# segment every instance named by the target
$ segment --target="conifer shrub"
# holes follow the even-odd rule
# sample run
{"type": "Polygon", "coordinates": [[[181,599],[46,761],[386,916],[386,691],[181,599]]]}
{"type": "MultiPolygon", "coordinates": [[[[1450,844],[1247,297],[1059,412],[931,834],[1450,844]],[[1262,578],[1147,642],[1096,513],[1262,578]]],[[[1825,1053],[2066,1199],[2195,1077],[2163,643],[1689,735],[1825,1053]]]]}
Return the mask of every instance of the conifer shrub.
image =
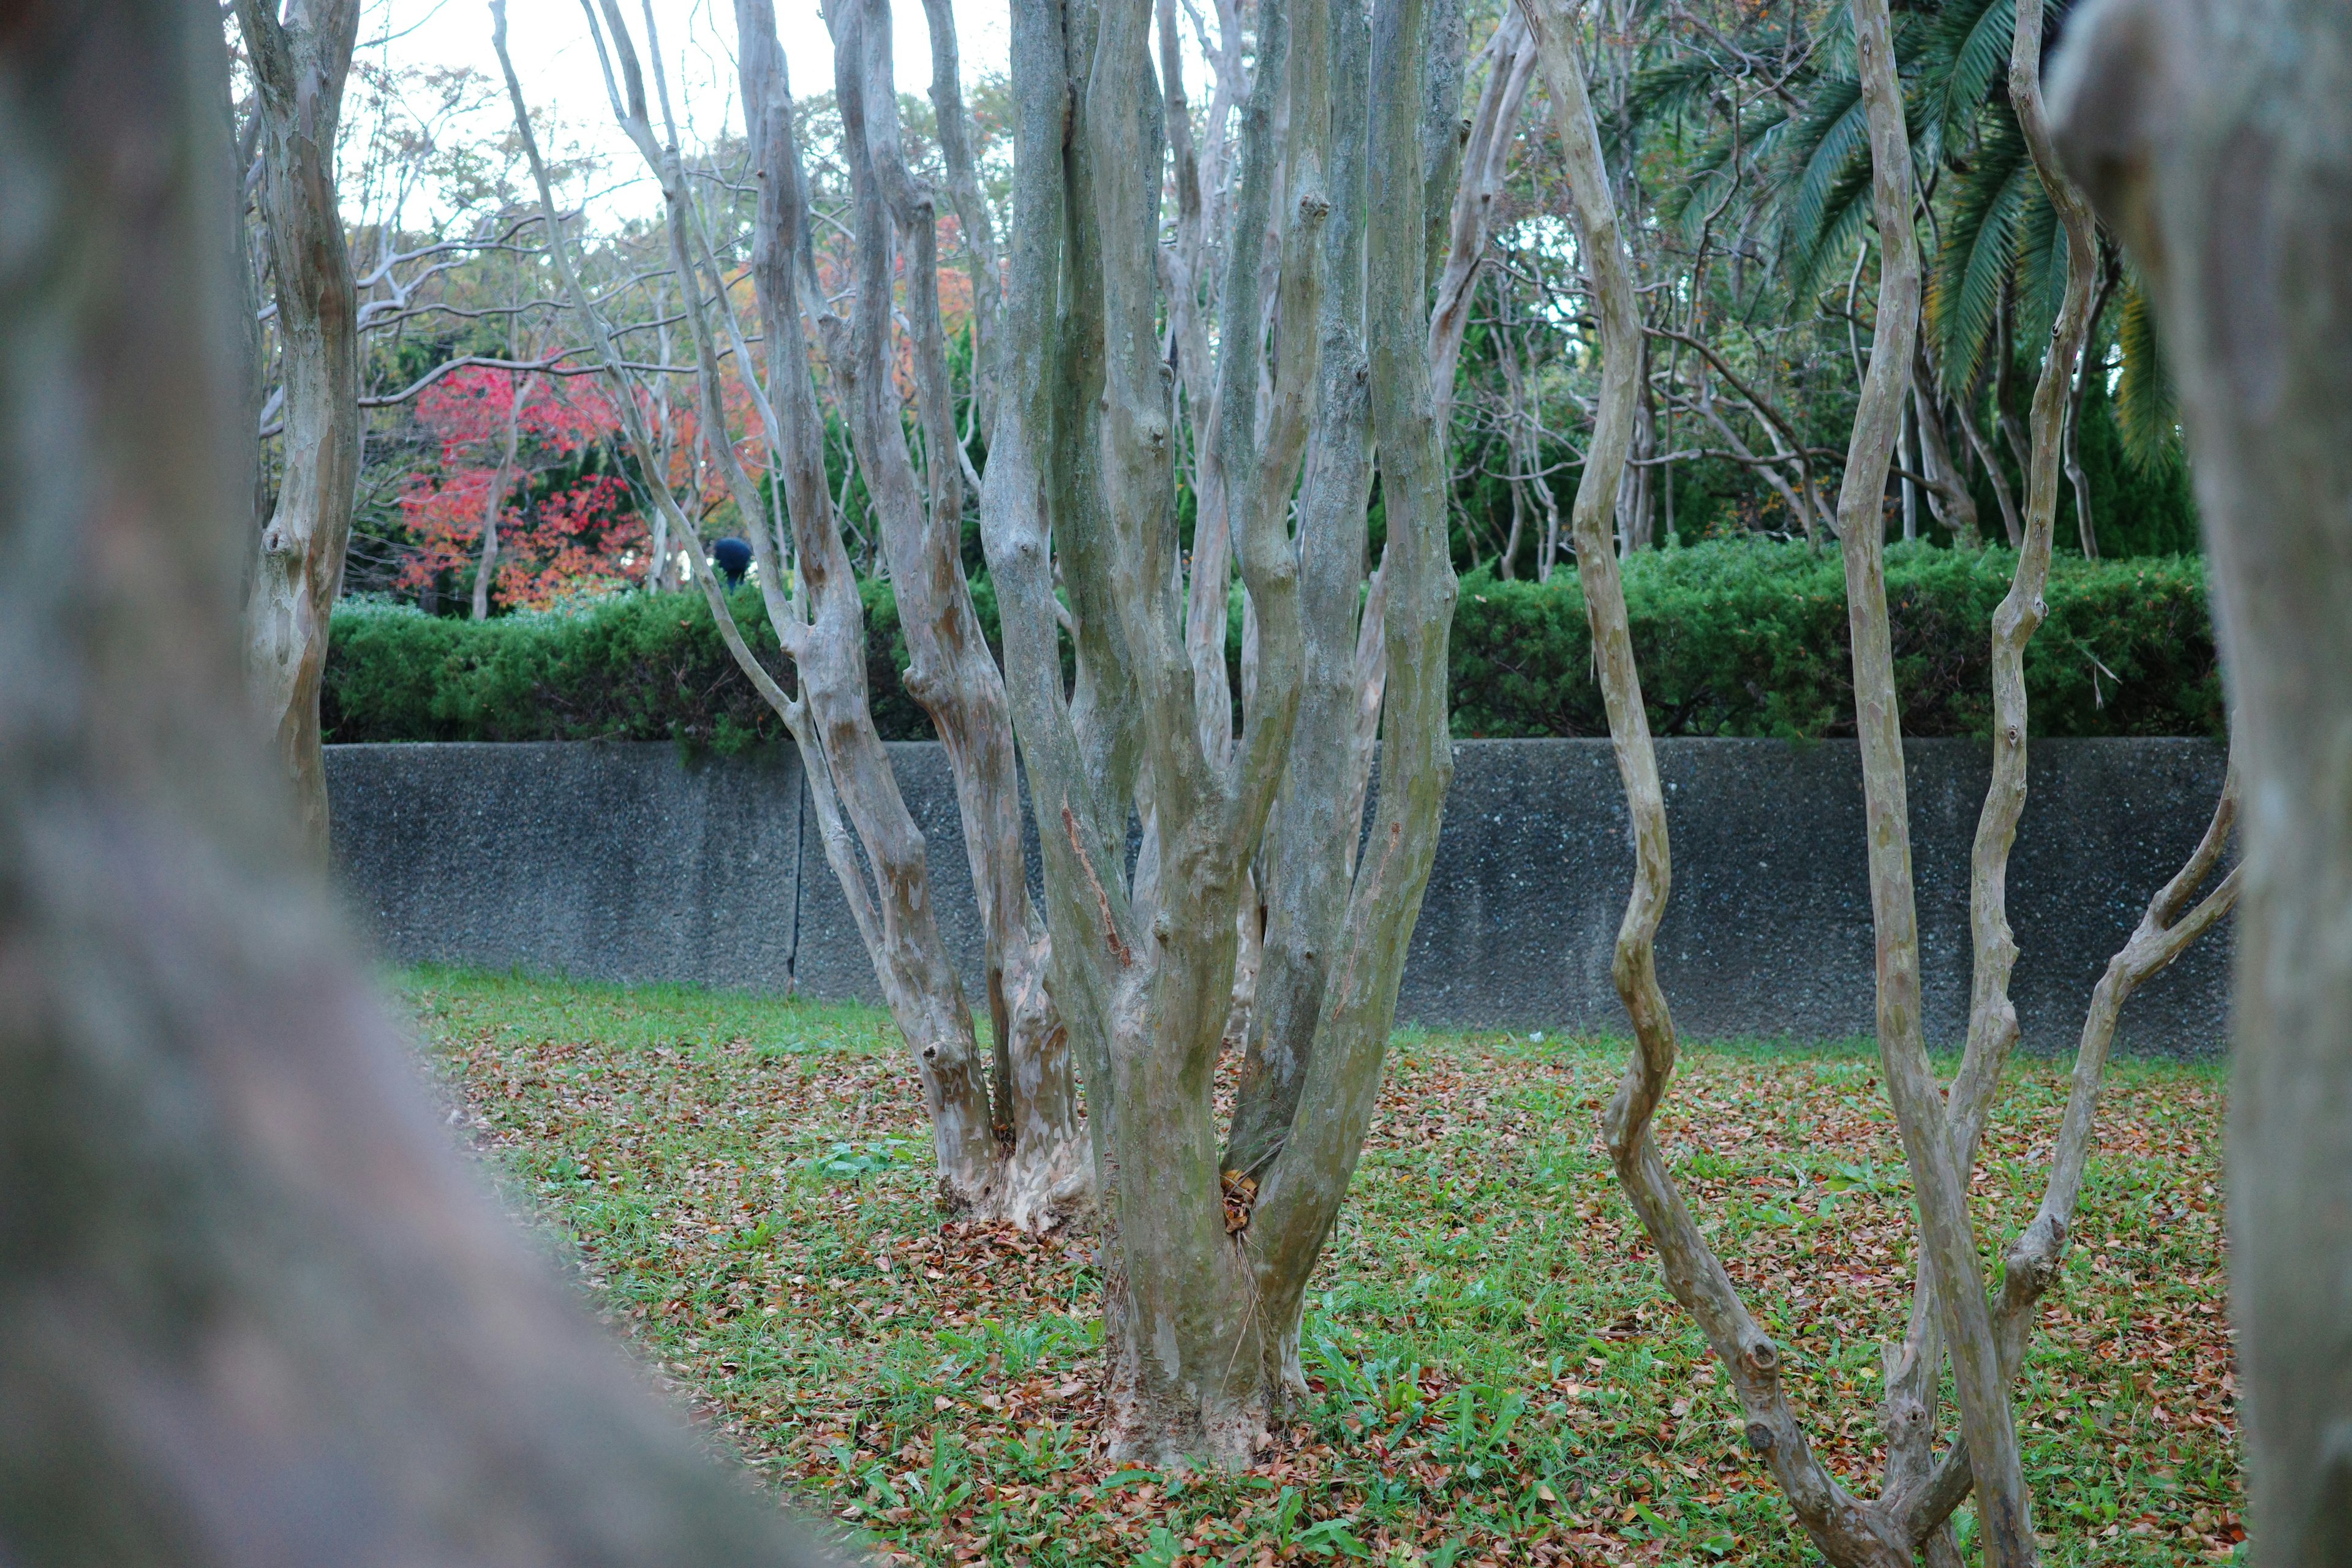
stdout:
{"type": "MultiPolygon", "coordinates": [[[[699,594],[627,595],[571,611],[501,616],[478,625],[383,604],[350,603],[334,618],[321,714],[330,742],[650,740],[723,752],[784,738],[782,725],[731,662],[699,594]]],[[[1641,553],[1624,564],[1625,591],[1652,726],[1662,735],[1832,737],[1852,733],[1851,668],[1842,567],[1834,552],[1737,539],[1641,553]]],[[[2025,668],[2037,735],[2221,735],[2222,703],[2201,560],[2189,555],[2093,563],[2061,555],[2044,595],[2050,614],[2030,647],[2025,668]]],[[[1575,574],[1563,569],[1546,585],[1477,574],[1464,578],[1451,646],[1454,729],[1463,738],[1606,735],[1575,574]]],[[[2014,566],[2010,552],[1894,545],[1887,551],[1888,595],[1905,731],[1917,736],[1982,735],[1990,730],[1990,623],[2014,566]]],[[[899,682],[908,657],[887,584],[866,584],[869,688],[877,726],[887,740],[929,740],[929,722],[899,682]]],[[[751,588],[734,599],[745,638],[789,690],[793,680],[751,588]]],[[[974,583],[975,607],[992,644],[998,635],[994,595],[984,579],[974,583]]],[[[1229,663],[1239,668],[1239,609],[1231,618],[1229,663]]]]}

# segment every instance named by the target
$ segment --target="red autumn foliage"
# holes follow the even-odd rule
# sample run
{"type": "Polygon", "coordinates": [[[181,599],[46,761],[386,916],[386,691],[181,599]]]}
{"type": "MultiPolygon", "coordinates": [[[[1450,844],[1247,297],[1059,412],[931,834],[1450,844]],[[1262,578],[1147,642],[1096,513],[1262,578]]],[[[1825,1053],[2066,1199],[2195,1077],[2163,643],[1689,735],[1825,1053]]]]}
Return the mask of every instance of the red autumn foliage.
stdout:
{"type": "Polygon", "coordinates": [[[565,468],[616,429],[617,418],[606,395],[594,384],[478,368],[453,374],[420,395],[415,420],[434,441],[435,458],[411,478],[398,502],[411,537],[411,550],[395,582],[398,588],[415,593],[446,573],[465,580],[479,557],[483,522],[498,479],[510,419],[516,433],[517,457],[499,506],[499,557],[492,591],[496,602],[509,608],[545,608],[565,598],[612,591],[635,581],[648,535],[622,480],[607,474],[583,474],[566,482],[546,482],[548,471],[565,468]]]}

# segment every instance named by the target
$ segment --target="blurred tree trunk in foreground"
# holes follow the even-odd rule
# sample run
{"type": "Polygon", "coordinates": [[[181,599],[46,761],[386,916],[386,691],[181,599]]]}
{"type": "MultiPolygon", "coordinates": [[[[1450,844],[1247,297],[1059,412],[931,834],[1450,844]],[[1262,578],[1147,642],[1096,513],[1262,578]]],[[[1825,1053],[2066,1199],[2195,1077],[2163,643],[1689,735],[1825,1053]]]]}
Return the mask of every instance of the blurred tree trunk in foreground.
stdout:
{"type": "Polygon", "coordinates": [[[2227,6],[2180,0],[2119,0],[2074,16],[2053,85],[2060,150],[2098,210],[2124,236],[2157,306],[2178,383],[2210,555],[2215,605],[2244,785],[2244,908],[2240,931],[2229,1187],[2234,1321],[2239,1333],[2254,1549],[2265,1568],[2352,1561],[2352,11],[2339,0],[2249,0],[2227,6]]]}
{"type": "Polygon", "coordinates": [[[0,541],[26,567],[0,578],[0,1558],[16,1563],[778,1563],[811,1561],[773,1508],[705,1459],[478,1189],[431,1110],[381,1003],[334,937],[275,769],[251,735],[236,619],[252,462],[222,115],[226,64],[216,13],[172,0],[29,1],[0,27],[0,541]]]}

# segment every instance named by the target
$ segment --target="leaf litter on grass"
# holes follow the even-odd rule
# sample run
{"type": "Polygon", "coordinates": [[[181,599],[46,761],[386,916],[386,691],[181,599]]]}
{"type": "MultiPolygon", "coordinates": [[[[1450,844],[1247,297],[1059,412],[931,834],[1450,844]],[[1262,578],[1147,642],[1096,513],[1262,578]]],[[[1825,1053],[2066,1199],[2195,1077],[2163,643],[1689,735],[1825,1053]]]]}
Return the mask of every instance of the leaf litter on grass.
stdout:
{"type": "MultiPolygon", "coordinates": [[[[1815,1561],[1766,1472],[1741,1443],[1739,1414],[1617,1192],[1595,1126],[1622,1060],[1621,1042],[1400,1030],[1362,1162],[1308,1300],[1301,1342],[1307,1407],[1262,1463],[1241,1475],[1164,1473],[1110,1465],[1097,1447],[1098,1284],[1087,1238],[941,1220],[932,1206],[928,1129],[886,1015],[677,987],[616,988],[443,970],[402,977],[458,1121],[522,1207],[560,1237],[597,1304],[723,1444],[884,1562],[945,1564],[1600,1563],[1795,1564],[1815,1561]]],[[[2113,1068],[2073,1251],[2045,1305],[2024,1376],[2021,1435],[2049,1561],[2071,1565],[2231,1560],[2243,1529],[2220,1200],[2222,1079],[2212,1068],[2126,1061],[2113,1068]]],[[[1656,1126],[1661,1146],[1783,1359],[1814,1444],[1849,1486],[1875,1490],[1877,1347],[1902,1331],[1912,1261],[1907,1178],[1872,1058],[1851,1048],[1692,1050],[1656,1126]]],[[[2016,1066],[1975,1183],[1988,1261],[2033,1211],[2066,1085],[2058,1064],[2016,1066]]]]}

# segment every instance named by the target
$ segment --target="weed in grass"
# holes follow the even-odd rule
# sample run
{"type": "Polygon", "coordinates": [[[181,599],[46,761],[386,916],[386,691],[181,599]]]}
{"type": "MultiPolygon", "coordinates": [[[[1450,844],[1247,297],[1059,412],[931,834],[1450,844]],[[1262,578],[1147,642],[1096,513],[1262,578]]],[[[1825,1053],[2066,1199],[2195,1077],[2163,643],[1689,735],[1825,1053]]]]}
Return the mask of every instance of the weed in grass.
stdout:
{"type": "MultiPolygon", "coordinates": [[[[1097,1280],[1086,1241],[940,1222],[930,1205],[927,1131],[894,1034],[880,1012],[666,987],[620,988],[425,970],[401,978],[460,1121],[526,1211],[561,1236],[616,1322],[750,1463],[897,1562],[1070,1564],[1628,1563],[1797,1565],[1811,1556],[1769,1477],[1741,1443],[1738,1413],[1618,1195],[1594,1128],[1622,1058],[1619,1043],[1400,1030],[1363,1161],[1308,1300],[1299,1352],[1310,1395],[1303,1417],[1265,1463],[1244,1475],[1167,1476],[1106,1466],[1097,1449],[1097,1280]]],[[[2219,1200],[2222,1076],[2214,1068],[2125,1060],[2113,1067],[2074,1251],[2049,1299],[2022,1382],[2021,1439],[2050,1563],[2102,1565],[2228,1560],[2243,1532],[2219,1200]]],[[[1901,1332],[1912,1250],[1906,1173],[1868,1051],[1766,1042],[1691,1051],[1657,1134],[1733,1274],[1784,1349],[1790,1388],[1827,1462],[1857,1486],[1875,1478],[1877,1346],[1901,1332]]],[[[1975,1181],[1989,1260],[2032,1213],[2065,1087],[2061,1065],[2020,1063],[1975,1181]]]]}

